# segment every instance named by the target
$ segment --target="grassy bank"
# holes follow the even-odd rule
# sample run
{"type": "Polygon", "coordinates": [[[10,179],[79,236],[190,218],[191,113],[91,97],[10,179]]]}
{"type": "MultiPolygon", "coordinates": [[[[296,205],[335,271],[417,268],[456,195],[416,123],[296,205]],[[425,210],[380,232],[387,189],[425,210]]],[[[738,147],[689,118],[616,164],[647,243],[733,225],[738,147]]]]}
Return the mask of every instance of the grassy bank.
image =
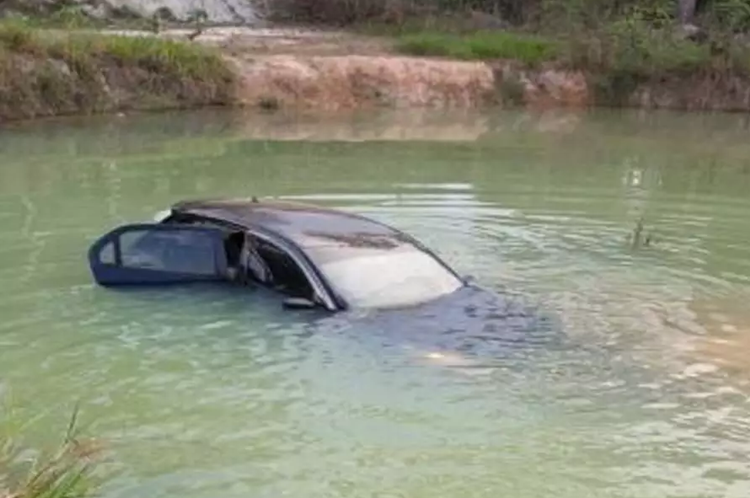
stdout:
{"type": "Polygon", "coordinates": [[[561,36],[504,31],[481,31],[465,34],[429,31],[406,32],[395,35],[397,50],[405,54],[480,60],[507,59],[532,64],[550,62],[577,69],[589,69],[597,71],[629,71],[642,76],[654,74],[660,76],[664,73],[722,69],[744,72],[750,71],[750,49],[741,46],[729,47],[718,54],[712,45],[677,37],[667,31],[654,31],[641,26],[630,25],[626,26],[609,26],[600,30],[565,35],[561,36]]]}
{"type": "Polygon", "coordinates": [[[316,0],[313,10],[308,0],[273,0],[281,20],[291,18],[303,22],[342,26],[391,38],[396,50],[402,54],[467,60],[512,61],[523,66],[543,66],[584,73],[595,104],[620,105],[627,101],[632,104],[655,88],[660,94],[658,105],[710,109],[750,109],[750,99],[740,96],[750,89],[750,0],[708,0],[695,4],[701,8],[682,11],[683,2],[675,0],[391,0],[362,0],[358,1],[316,0]],[[662,91],[666,86],[674,89],[674,100],[662,91]]]}
{"type": "Polygon", "coordinates": [[[730,64],[725,69],[746,70],[750,69],[750,50],[739,46],[734,47],[734,53],[713,53],[711,44],[699,43],[677,37],[667,31],[655,31],[643,26],[627,25],[623,26],[608,26],[599,30],[562,35],[541,34],[507,31],[479,31],[461,34],[449,32],[411,30],[395,34],[396,47],[401,53],[424,56],[437,56],[477,60],[510,59],[531,64],[548,61],[576,68],[611,69],[626,68],[644,74],[678,70],[690,71],[717,67],[718,63],[730,64]]]}
{"type": "Polygon", "coordinates": [[[409,30],[395,34],[395,48],[403,54],[477,60],[507,60],[519,62],[529,67],[545,63],[550,67],[586,73],[596,104],[607,105],[622,105],[639,86],[679,83],[687,79],[714,82],[705,91],[709,91],[733,80],[735,87],[737,78],[750,82],[750,47],[720,34],[713,40],[698,42],[675,34],[674,29],[656,29],[643,22],[620,22],[591,30],[560,34],[531,33],[507,31],[479,31],[464,33],[409,30]]]}
{"type": "Polygon", "coordinates": [[[219,54],[197,44],[146,37],[113,36],[64,30],[47,30],[16,22],[0,22],[0,121],[69,114],[85,114],[135,109],[144,110],[156,108],[185,108],[206,105],[223,105],[231,103],[234,79],[233,74],[219,54]]]}

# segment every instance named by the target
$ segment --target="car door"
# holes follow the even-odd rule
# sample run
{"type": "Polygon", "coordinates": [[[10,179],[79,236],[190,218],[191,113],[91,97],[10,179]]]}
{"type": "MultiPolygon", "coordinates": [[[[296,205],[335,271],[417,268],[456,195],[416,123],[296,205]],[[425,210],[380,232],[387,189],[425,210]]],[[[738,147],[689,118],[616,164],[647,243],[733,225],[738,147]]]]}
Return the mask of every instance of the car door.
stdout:
{"type": "Polygon", "coordinates": [[[132,224],[118,227],[98,239],[90,248],[88,256],[90,268],[97,283],[107,286],[117,285],[182,283],[204,281],[218,281],[227,279],[227,258],[224,242],[225,235],[223,231],[214,227],[168,224],[132,224]]]}

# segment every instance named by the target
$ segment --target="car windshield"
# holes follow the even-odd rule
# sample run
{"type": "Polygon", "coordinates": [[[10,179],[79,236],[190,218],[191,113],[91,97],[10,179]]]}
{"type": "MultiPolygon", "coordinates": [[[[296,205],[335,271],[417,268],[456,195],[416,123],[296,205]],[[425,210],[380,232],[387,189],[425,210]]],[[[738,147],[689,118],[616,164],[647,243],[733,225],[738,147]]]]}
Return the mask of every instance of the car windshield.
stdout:
{"type": "Polygon", "coordinates": [[[324,275],[335,289],[353,308],[382,308],[399,307],[417,304],[431,300],[454,291],[464,284],[431,255],[411,245],[402,245],[396,248],[346,247],[339,246],[316,248],[313,252],[312,257],[324,275]]]}

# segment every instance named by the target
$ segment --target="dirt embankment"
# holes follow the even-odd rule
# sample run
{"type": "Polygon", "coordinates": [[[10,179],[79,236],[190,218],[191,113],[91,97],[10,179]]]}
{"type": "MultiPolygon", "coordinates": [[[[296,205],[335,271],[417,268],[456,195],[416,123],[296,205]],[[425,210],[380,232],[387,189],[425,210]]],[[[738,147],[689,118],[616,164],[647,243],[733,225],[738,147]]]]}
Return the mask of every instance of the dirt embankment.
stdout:
{"type": "Polygon", "coordinates": [[[583,74],[546,67],[531,71],[512,63],[491,63],[402,56],[395,54],[387,39],[358,36],[345,33],[292,30],[228,30],[216,29],[202,37],[202,42],[220,47],[239,77],[238,100],[241,104],[272,109],[280,107],[326,112],[377,107],[401,108],[406,107],[469,108],[508,103],[547,107],[569,106],[580,107],[590,104],[590,94],[583,74]]]}
{"type": "Polygon", "coordinates": [[[108,113],[123,111],[140,111],[178,109],[230,104],[233,100],[230,83],[225,82],[214,82],[195,77],[165,73],[159,74],[135,65],[120,65],[103,58],[98,66],[82,70],[72,62],[54,58],[41,58],[26,56],[12,56],[3,62],[5,85],[0,91],[0,122],[59,116],[108,113]]]}
{"type": "Polygon", "coordinates": [[[472,62],[432,58],[407,57],[396,54],[388,39],[359,36],[347,33],[284,29],[236,29],[218,28],[200,36],[199,41],[219,47],[240,78],[237,99],[242,105],[320,111],[334,111],[380,107],[415,107],[468,108],[492,105],[522,105],[535,108],[606,106],[723,111],[750,111],[750,81],[739,77],[716,80],[709,74],[637,82],[603,81],[605,76],[561,68],[547,63],[533,69],[512,61],[472,62]]]}
{"type": "Polygon", "coordinates": [[[74,32],[41,30],[21,24],[0,24],[0,123],[6,121],[65,115],[102,113],[115,111],[181,108],[235,103],[236,78],[221,56],[200,46],[192,46],[165,40],[113,37],[74,32]]]}
{"type": "MultiPolygon", "coordinates": [[[[159,109],[213,105],[236,105],[269,110],[281,109],[317,113],[388,108],[402,109],[421,108],[467,109],[518,104],[536,109],[575,108],[602,105],[699,110],[750,111],[750,81],[737,77],[713,81],[710,76],[696,75],[690,78],[621,84],[609,80],[602,86],[596,75],[562,69],[547,63],[533,69],[513,61],[473,62],[397,55],[387,38],[359,36],[347,33],[296,29],[220,28],[205,29],[192,43],[216,47],[233,75],[231,85],[214,73],[184,77],[181,61],[156,67],[149,61],[171,61],[182,52],[186,61],[193,60],[188,46],[185,51],[168,48],[166,57],[146,55],[128,64],[117,63],[103,51],[83,67],[74,57],[42,57],[26,55],[5,59],[0,90],[0,120],[54,115],[141,109],[159,109]],[[600,87],[619,88],[619,95],[603,95],[600,87]]],[[[188,40],[191,29],[162,31],[159,35],[143,31],[111,31],[104,34],[188,40]]],[[[122,43],[113,44],[121,53],[122,43]]]]}

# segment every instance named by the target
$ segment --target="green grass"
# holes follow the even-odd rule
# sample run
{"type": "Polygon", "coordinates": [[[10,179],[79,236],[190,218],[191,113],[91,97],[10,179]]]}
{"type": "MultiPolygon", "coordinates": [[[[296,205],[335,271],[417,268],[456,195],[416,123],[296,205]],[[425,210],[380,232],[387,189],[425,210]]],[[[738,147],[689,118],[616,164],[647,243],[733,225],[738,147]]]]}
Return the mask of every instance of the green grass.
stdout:
{"type": "Polygon", "coordinates": [[[135,108],[169,107],[173,108],[230,103],[233,95],[234,75],[219,53],[200,44],[152,37],[116,36],[72,30],[44,30],[17,21],[0,23],[0,120],[78,113],[88,113],[135,108]],[[113,97],[112,88],[121,90],[118,95],[126,94],[127,98],[113,97]]]}
{"type": "MultiPolygon", "coordinates": [[[[705,43],[699,43],[676,36],[670,27],[658,29],[646,22],[625,19],[600,26],[592,30],[551,35],[545,34],[530,34],[507,31],[477,31],[464,33],[406,28],[384,30],[382,34],[394,39],[396,49],[401,53],[420,56],[468,60],[510,60],[532,65],[550,61],[558,68],[580,70],[587,76],[596,104],[621,105],[627,102],[641,85],[671,85],[676,88],[681,87],[686,80],[719,82],[737,77],[750,78],[750,48],[721,33],[714,33],[715,38],[705,43]]],[[[518,101],[519,86],[512,82],[498,86],[498,92],[503,101],[518,101]]],[[[685,93],[684,89],[675,91],[685,93]]]]}
{"type": "Polygon", "coordinates": [[[636,23],[605,26],[596,32],[571,36],[566,40],[560,61],[562,65],[583,71],[587,74],[597,103],[618,106],[626,102],[640,85],[657,85],[675,88],[676,95],[685,90],[678,90],[687,81],[701,81],[712,82],[705,88],[714,88],[723,81],[739,76],[745,78],[750,77],[750,48],[734,43],[728,44],[723,51],[717,51],[714,43],[698,43],[676,37],[668,30],[655,30],[636,23]]]}
{"type": "MultiPolygon", "coordinates": [[[[0,434],[0,498],[87,498],[93,495],[99,483],[94,476],[99,450],[95,446],[80,439],[76,429],[76,414],[74,413],[67,431],[62,440],[53,450],[37,451],[21,443],[23,434],[5,427],[0,434]]],[[[9,425],[7,419],[4,425],[9,425]]]]}
{"type": "Polygon", "coordinates": [[[119,36],[70,31],[61,33],[32,28],[20,23],[7,23],[0,23],[0,49],[4,49],[6,55],[12,53],[54,58],[69,62],[78,63],[87,58],[93,63],[105,60],[114,61],[119,64],[139,66],[149,70],[162,71],[186,77],[209,78],[219,76],[228,77],[230,73],[219,54],[199,44],[151,37],[119,36]]]}
{"type": "Polygon", "coordinates": [[[507,32],[476,32],[462,35],[451,33],[429,32],[410,32],[394,35],[397,50],[402,53],[421,56],[434,56],[461,59],[478,60],[509,59],[531,64],[547,61],[556,61],[574,68],[604,70],[624,70],[645,75],[663,72],[689,72],[709,67],[713,59],[708,46],[696,44],[687,40],[677,40],[668,36],[645,32],[629,33],[603,30],[585,35],[574,34],[563,38],[556,38],[507,32]]]}
{"type": "Polygon", "coordinates": [[[477,32],[464,35],[433,32],[411,33],[396,36],[396,49],[402,53],[421,56],[438,56],[468,60],[511,59],[531,64],[555,58],[559,50],[558,46],[555,42],[538,36],[492,31],[488,32],[477,32]]]}

